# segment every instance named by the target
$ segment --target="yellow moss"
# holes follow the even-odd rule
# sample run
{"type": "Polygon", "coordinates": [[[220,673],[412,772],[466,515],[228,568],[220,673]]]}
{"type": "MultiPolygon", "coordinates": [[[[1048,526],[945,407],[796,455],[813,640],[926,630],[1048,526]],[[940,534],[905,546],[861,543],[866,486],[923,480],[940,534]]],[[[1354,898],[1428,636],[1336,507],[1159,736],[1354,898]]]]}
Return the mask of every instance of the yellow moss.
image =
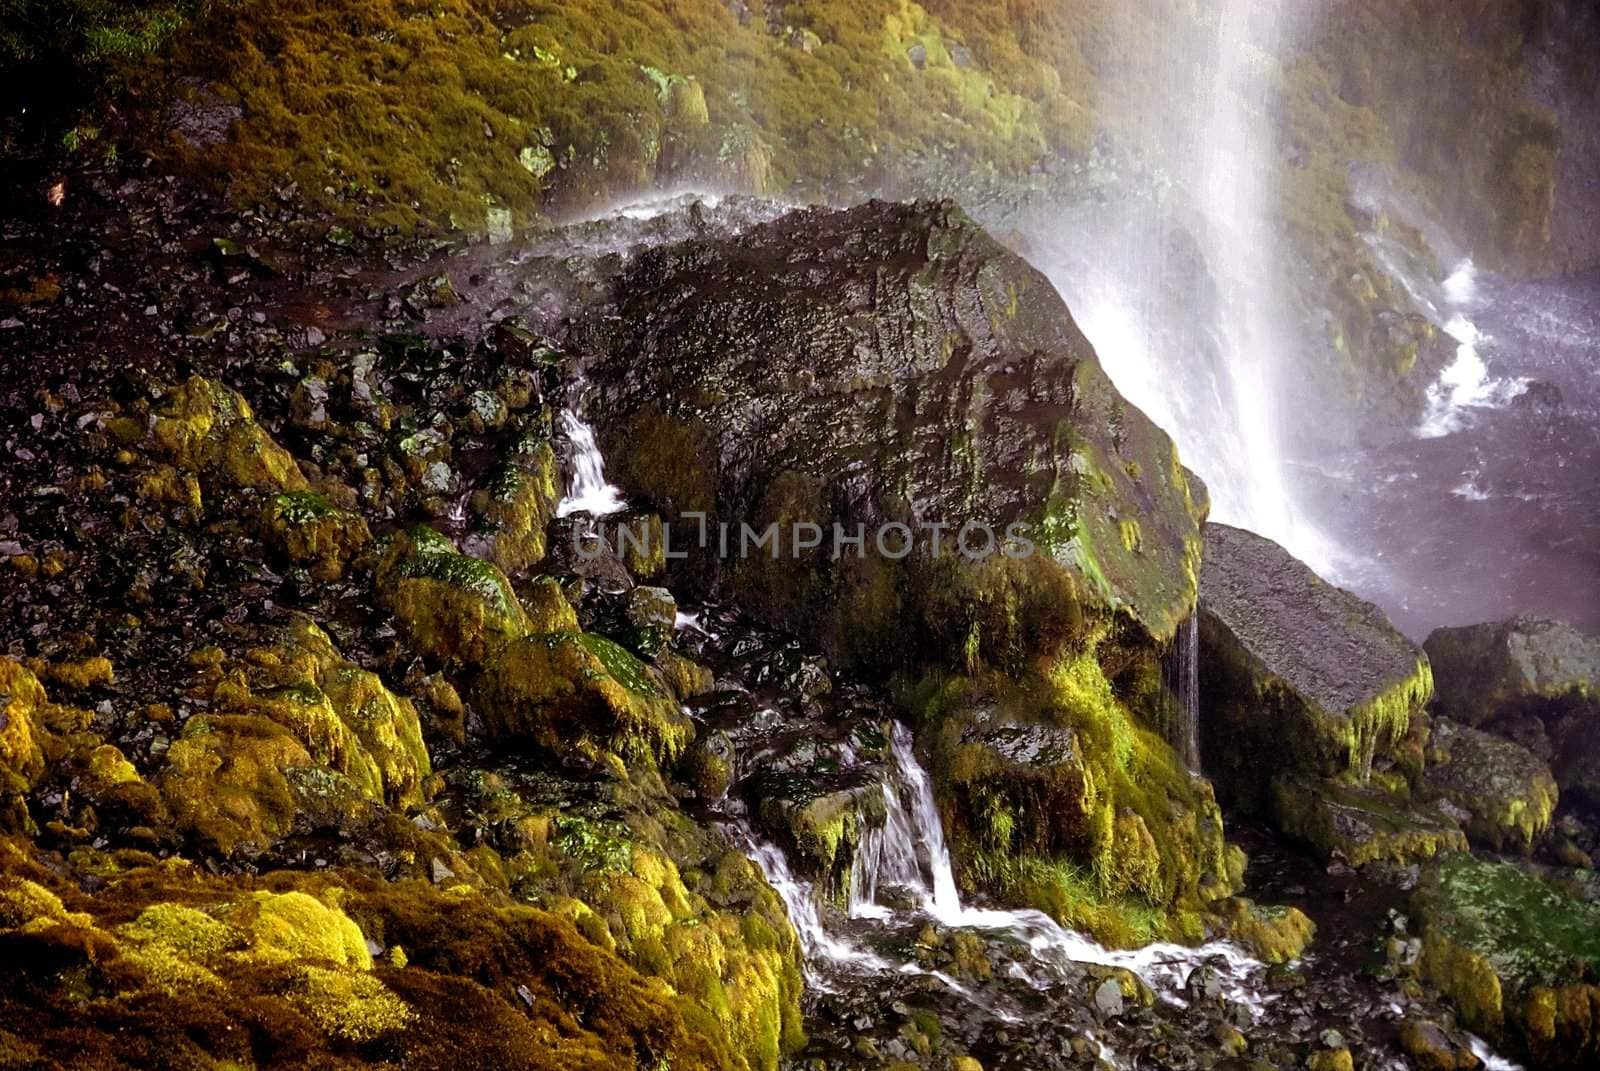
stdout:
{"type": "Polygon", "coordinates": [[[473,510],[483,519],[489,538],[490,556],[496,566],[509,575],[517,575],[542,561],[546,554],[546,533],[560,499],[559,466],[550,443],[543,439],[520,446],[515,460],[498,474],[487,489],[475,493],[472,498],[473,510]]]}
{"type": "Polygon", "coordinates": [[[223,921],[240,929],[246,936],[248,949],[238,954],[257,961],[274,962],[320,960],[362,971],[371,970],[373,962],[360,927],[337,907],[331,907],[305,892],[294,891],[285,893],[258,892],[246,899],[219,908],[218,912],[223,921]]]}
{"type": "Polygon", "coordinates": [[[667,761],[677,756],[688,742],[693,727],[676,702],[670,698],[651,670],[614,643],[588,634],[553,633],[531,636],[507,646],[488,663],[476,692],[477,706],[491,733],[523,737],[548,750],[599,749],[629,761],[667,761]]]}
{"type": "Polygon", "coordinates": [[[1299,958],[1313,938],[1316,930],[1314,922],[1296,907],[1262,907],[1242,898],[1229,900],[1220,912],[1232,936],[1257,958],[1269,964],[1283,964],[1299,958]]]}
{"type": "Polygon", "coordinates": [[[392,611],[402,632],[419,651],[446,662],[480,663],[500,647],[527,634],[528,621],[507,577],[493,564],[460,554],[452,542],[428,528],[417,528],[394,537],[384,554],[377,571],[377,592],[380,603],[392,611]]]}
{"type": "Polygon", "coordinates": [[[416,1016],[402,1000],[371,975],[306,965],[285,994],[288,1000],[329,1034],[353,1042],[366,1042],[383,1035],[403,1029],[415,1020],[416,1016]]]}
{"type": "Polygon", "coordinates": [[[529,587],[524,604],[528,620],[530,633],[575,632],[579,629],[578,619],[575,611],[567,600],[558,582],[552,577],[544,576],[536,579],[529,587]]]}
{"type": "Polygon", "coordinates": [[[306,616],[296,616],[279,647],[252,650],[250,672],[226,676],[213,694],[214,707],[221,712],[262,716],[290,730],[319,764],[343,774],[369,800],[410,808],[422,804],[421,782],[432,772],[430,760],[423,740],[419,716],[410,700],[392,694],[376,675],[344,660],[323,630],[306,616]]]}
{"type": "Polygon", "coordinates": [[[296,807],[285,772],[315,765],[305,747],[284,728],[262,717],[209,716],[193,718],[169,749],[165,767],[156,782],[179,827],[194,836],[211,849],[226,854],[243,845],[261,849],[290,832],[296,807]]]}
{"type": "Polygon", "coordinates": [[[197,375],[169,392],[153,416],[149,439],[154,450],[178,467],[207,474],[234,488],[280,492],[307,491],[307,482],[296,461],[257,424],[249,404],[235,390],[197,375]]]}
{"type": "Polygon", "coordinates": [[[345,563],[372,540],[366,521],[350,511],[335,508],[326,499],[310,492],[292,492],[273,496],[263,507],[262,530],[265,541],[290,561],[309,565],[314,577],[327,582],[342,577],[345,563]]]}
{"type": "Polygon", "coordinates": [[[41,730],[40,721],[47,702],[45,691],[33,674],[14,659],[0,657],[0,775],[6,770],[21,780],[23,789],[43,770],[43,760],[39,737],[41,730]]]}
{"type": "Polygon", "coordinates": [[[68,922],[78,925],[89,925],[89,917],[80,913],[69,913],[60,899],[55,893],[28,879],[8,875],[0,877],[0,930],[28,929],[68,922]]]}
{"type": "Polygon", "coordinates": [[[95,656],[74,662],[47,663],[42,673],[46,680],[80,692],[96,685],[109,685],[114,683],[115,675],[112,663],[105,656],[95,656]]]}

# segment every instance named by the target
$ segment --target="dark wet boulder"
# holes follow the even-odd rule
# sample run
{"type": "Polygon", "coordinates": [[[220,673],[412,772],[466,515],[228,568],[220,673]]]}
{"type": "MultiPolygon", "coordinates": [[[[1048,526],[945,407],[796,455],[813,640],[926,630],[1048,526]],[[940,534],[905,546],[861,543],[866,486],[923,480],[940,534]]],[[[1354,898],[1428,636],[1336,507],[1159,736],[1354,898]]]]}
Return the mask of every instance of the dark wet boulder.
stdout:
{"type": "Polygon", "coordinates": [[[1208,523],[1200,605],[1201,737],[1206,770],[1229,802],[1248,808],[1259,807],[1275,774],[1313,780],[1349,774],[1360,783],[1391,757],[1433,691],[1427,656],[1393,627],[1380,608],[1326,582],[1274,542],[1244,530],[1208,523]]]}
{"type": "Polygon", "coordinates": [[[1465,830],[1472,842],[1497,850],[1516,850],[1527,854],[1550,823],[1558,800],[1558,788],[1548,766],[1525,748],[1498,736],[1457,724],[1445,718],[1435,718],[1429,740],[1424,787],[1429,794],[1437,794],[1461,815],[1465,830]]]}
{"type": "Polygon", "coordinates": [[[1482,1034],[1498,1047],[1541,1068],[1589,1068],[1600,1064],[1600,905],[1575,899],[1516,866],[1457,854],[1428,867],[1412,900],[1413,913],[1421,920],[1423,952],[1420,964],[1423,975],[1452,999],[1466,1027],[1482,1034]]]}
{"type": "Polygon", "coordinates": [[[708,584],[719,581],[762,619],[812,637],[840,664],[900,664],[931,651],[958,665],[973,659],[1014,667],[1072,634],[1071,605],[1115,606],[1157,638],[1170,635],[1192,607],[1202,509],[1167,435],[1117,394],[1061,300],[1046,279],[948,203],[870,204],[843,211],[802,208],[731,238],[707,237],[638,252],[612,284],[612,300],[590,324],[589,406],[615,480],[662,512],[676,547],[691,551],[677,573],[708,584]],[[777,524],[776,542],[752,546],[751,538],[777,524]],[[722,523],[728,524],[729,551],[719,548],[722,523]]]}
{"type": "Polygon", "coordinates": [[[1600,638],[1559,622],[1525,617],[1496,623],[1434,630],[1425,643],[1439,684],[1433,707],[1452,719],[1517,741],[1548,762],[1560,788],[1565,810],[1569,805],[1600,816],[1600,668],[1600,638]]]}
{"type": "Polygon", "coordinates": [[[1559,711],[1563,704],[1587,704],[1595,708],[1600,677],[1600,638],[1557,621],[1524,617],[1501,622],[1435,630],[1424,645],[1434,668],[1437,691],[1435,705],[1440,712],[1465,725],[1480,726],[1524,711],[1542,716],[1559,711]]]}

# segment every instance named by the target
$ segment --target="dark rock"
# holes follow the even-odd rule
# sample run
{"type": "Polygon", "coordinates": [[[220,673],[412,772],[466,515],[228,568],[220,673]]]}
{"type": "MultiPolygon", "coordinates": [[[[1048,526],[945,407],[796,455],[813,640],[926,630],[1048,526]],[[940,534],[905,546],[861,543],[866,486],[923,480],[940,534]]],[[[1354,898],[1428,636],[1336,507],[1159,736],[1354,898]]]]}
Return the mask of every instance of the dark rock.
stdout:
{"type": "Polygon", "coordinates": [[[1427,657],[1393,627],[1379,608],[1327,583],[1272,541],[1242,530],[1214,523],[1205,526],[1206,552],[1201,585],[1201,683],[1204,766],[1226,798],[1243,807],[1260,807],[1270,777],[1289,773],[1314,779],[1347,772],[1366,780],[1377,758],[1390,756],[1433,691],[1427,657]]]}
{"type": "MultiPolygon", "coordinates": [[[[603,349],[589,364],[590,407],[616,481],[661,510],[676,532],[694,528],[681,514],[700,510],[730,525],[730,560],[717,560],[717,527],[684,572],[724,579],[756,615],[816,639],[840,664],[903,664],[917,652],[944,652],[954,662],[975,638],[984,660],[1013,665],[1071,630],[1074,603],[1116,605],[1156,637],[1170,635],[1192,605],[1198,517],[1203,512],[1165,434],[1116,394],[1052,286],[949,204],[890,205],[874,202],[844,211],[804,209],[747,229],[735,239],[704,238],[640,251],[614,283],[614,302],[592,329],[603,349]],[[956,591],[1016,584],[1016,611],[979,624],[950,615],[956,591]],[[740,557],[741,524],[757,533],[778,520],[818,524],[822,546],[806,548],[809,532],[780,531],[775,560],[764,547],[740,557]],[[887,522],[910,526],[917,548],[903,561],[873,545],[887,522]],[[999,553],[1011,524],[1025,524],[1036,553],[1013,558],[999,553]],[[834,524],[848,537],[865,525],[867,550],[834,541],[834,524]],[[983,562],[960,557],[957,534],[971,523],[965,547],[983,562]],[[933,524],[942,524],[939,558],[932,555],[933,524]]],[[[899,550],[904,532],[885,533],[886,551],[899,550]]]]}

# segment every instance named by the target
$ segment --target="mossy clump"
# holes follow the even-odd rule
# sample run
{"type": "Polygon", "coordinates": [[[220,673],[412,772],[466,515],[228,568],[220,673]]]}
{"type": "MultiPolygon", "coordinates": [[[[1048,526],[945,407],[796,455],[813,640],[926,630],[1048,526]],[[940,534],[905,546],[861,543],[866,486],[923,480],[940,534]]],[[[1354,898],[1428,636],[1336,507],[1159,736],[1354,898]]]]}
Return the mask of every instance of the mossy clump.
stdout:
{"type": "Polygon", "coordinates": [[[42,771],[44,765],[39,736],[42,731],[43,708],[48,702],[44,688],[33,674],[15,659],[0,657],[0,794],[10,794],[26,790],[42,771]]]}
{"type": "Polygon", "coordinates": [[[304,745],[286,728],[261,716],[200,716],[191,719],[168,750],[166,763],[155,781],[179,829],[193,837],[203,848],[226,855],[240,848],[262,851],[292,831],[297,810],[296,797],[289,778],[296,771],[311,770],[316,764],[304,745]]]}
{"type": "Polygon", "coordinates": [[[1600,906],[1571,898],[1513,864],[1480,860],[1464,854],[1449,857],[1427,869],[1411,904],[1421,921],[1423,942],[1421,973],[1454,1000],[1464,1025],[1525,1056],[1539,1067],[1574,1068],[1593,1066],[1600,1057],[1600,1031],[1594,1011],[1600,1007],[1600,906]]]}
{"type": "Polygon", "coordinates": [[[628,762],[670,761],[681,752],[692,736],[692,724],[654,671],[612,641],[588,633],[558,632],[530,636],[501,648],[486,665],[475,692],[477,706],[491,735],[524,739],[556,754],[571,752],[593,756],[612,755],[628,762]]]}
{"type": "Polygon", "coordinates": [[[307,617],[297,615],[276,646],[254,649],[246,654],[245,665],[219,682],[211,700],[219,713],[264,717],[290,730],[319,766],[341,774],[368,800],[401,808],[415,807],[422,802],[421,784],[432,771],[417,712],[411,700],[394,695],[376,675],[344,660],[324,631],[307,617]]]}
{"type": "Polygon", "coordinates": [[[243,397],[227,386],[197,375],[168,392],[153,412],[149,433],[151,451],[183,470],[199,473],[228,489],[283,493],[308,491],[307,481],[297,462],[256,422],[253,410],[243,397]]]}
{"type": "Polygon", "coordinates": [[[474,492],[470,499],[473,511],[480,519],[479,537],[487,540],[490,558],[499,569],[511,576],[518,576],[543,560],[546,553],[547,530],[561,497],[559,462],[548,440],[540,438],[519,445],[514,458],[497,471],[486,488],[474,492]]]}
{"type": "Polygon", "coordinates": [[[290,561],[309,566],[312,575],[319,580],[330,581],[340,579],[348,561],[371,541],[371,535],[365,520],[353,512],[336,508],[323,496],[310,492],[290,492],[273,496],[263,507],[261,526],[265,542],[290,561]]]}
{"type": "Polygon", "coordinates": [[[507,576],[493,564],[461,554],[450,540],[427,527],[418,527],[392,536],[378,565],[376,580],[378,602],[393,612],[404,635],[421,652],[446,664],[479,664],[504,645],[527,634],[528,620],[507,576]]]}
{"type": "Polygon", "coordinates": [[[1270,964],[1283,964],[1300,958],[1315,936],[1316,926],[1311,919],[1296,907],[1258,905],[1245,897],[1234,897],[1225,902],[1215,913],[1223,919],[1230,935],[1261,961],[1270,964]]]}

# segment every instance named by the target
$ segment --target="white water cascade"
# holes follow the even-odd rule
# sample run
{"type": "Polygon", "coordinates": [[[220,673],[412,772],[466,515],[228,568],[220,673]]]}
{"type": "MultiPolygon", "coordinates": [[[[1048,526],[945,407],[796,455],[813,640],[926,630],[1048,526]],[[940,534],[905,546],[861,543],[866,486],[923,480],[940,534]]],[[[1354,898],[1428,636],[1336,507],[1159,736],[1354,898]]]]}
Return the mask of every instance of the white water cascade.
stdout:
{"type": "Polygon", "coordinates": [[[595,518],[611,515],[627,507],[621,491],[605,479],[603,459],[592,428],[569,408],[561,412],[563,430],[571,446],[571,478],[565,494],[557,506],[557,517],[566,517],[576,513],[586,513],[595,518]]]}
{"type": "MultiPolygon", "coordinates": [[[[1035,989],[1044,989],[1060,980],[1064,969],[1073,963],[1125,968],[1137,973],[1170,1003],[1187,1006],[1181,990],[1191,971],[1202,962],[1214,967],[1227,997],[1255,1011],[1269,1001],[1256,984],[1264,966],[1230,943],[1214,942],[1193,948],[1164,942],[1133,950],[1109,950],[1036,910],[1000,910],[967,906],[961,901],[928,775],[915,758],[910,732],[897,722],[890,737],[894,771],[882,784],[887,816],[882,826],[867,833],[857,851],[850,878],[849,913],[853,919],[888,921],[897,913],[878,899],[892,885],[919,904],[921,913],[945,927],[983,931],[1012,938],[1027,948],[1032,963],[1027,978],[1035,989]]],[[[919,973],[931,975],[959,993],[967,990],[953,979],[910,962],[894,963],[829,928],[812,885],[793,876],[780,849],[747,839],[747,849],[785,903],[806,953],[808,978],[826,987],[826,971],[919,973]]]]}
{"type": "MultiPolygon", "coordinates": [[[[1288,53],[1302,0],[1224,0],[1207,22],[1174,14],[1169,40],[1153,44],[1166,66],[1155,67],[1134,54],[1107,73],[1109,124],[1129,132],[1150,162],[1131,180],[1148,188],[1142,195],[1067,214],[1030,252],[1059,289],[1119,391],[1176,439],[1184,462],[1202,477],[1211,493],[1213,519],[1266,534],[1325,576],[1336,557],[1326,538],[1302,515],[1280,437],[1279,375],[1300,341],[1289,265],[1280,241],[1281,214],[1276,179],[1285,152],[1273,120],[1276,57],[1288,53]]],[[[1129,15],[1128,40],[1137,40],[1138,15],[1129,15]]],[[[1119,176],[1129,164],[1112,163],[1119,176]]]]}

